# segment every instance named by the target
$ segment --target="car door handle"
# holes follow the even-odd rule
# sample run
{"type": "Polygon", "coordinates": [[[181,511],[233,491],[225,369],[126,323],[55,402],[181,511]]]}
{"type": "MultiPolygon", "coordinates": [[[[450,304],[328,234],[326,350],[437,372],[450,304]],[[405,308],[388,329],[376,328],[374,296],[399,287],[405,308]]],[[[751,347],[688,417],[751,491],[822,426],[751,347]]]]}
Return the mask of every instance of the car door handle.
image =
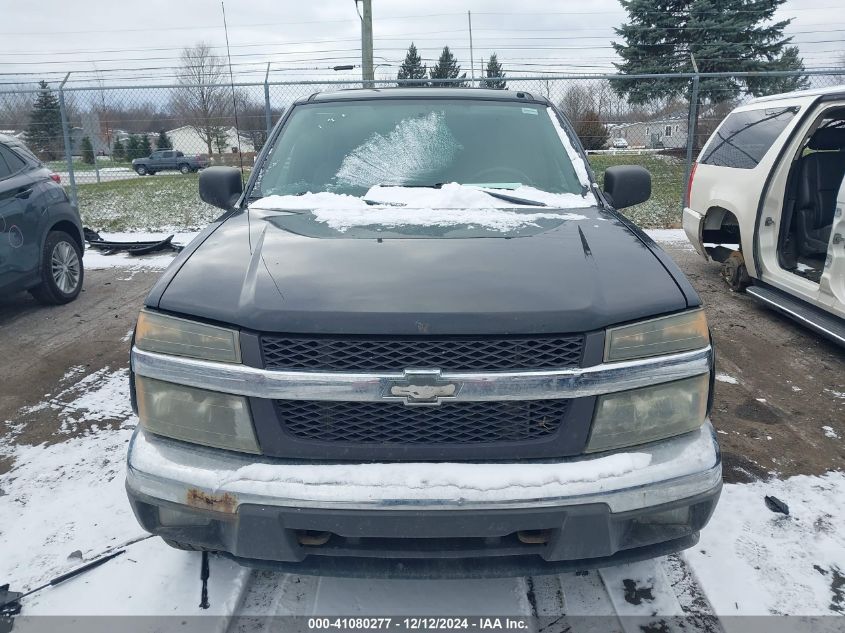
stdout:
{"type": "Polygon", "coordinates": [[[16,193],[14,197],[18,199],[27,199],[32,194],[33,190],[34,189],[30,188],[16,193]]]}

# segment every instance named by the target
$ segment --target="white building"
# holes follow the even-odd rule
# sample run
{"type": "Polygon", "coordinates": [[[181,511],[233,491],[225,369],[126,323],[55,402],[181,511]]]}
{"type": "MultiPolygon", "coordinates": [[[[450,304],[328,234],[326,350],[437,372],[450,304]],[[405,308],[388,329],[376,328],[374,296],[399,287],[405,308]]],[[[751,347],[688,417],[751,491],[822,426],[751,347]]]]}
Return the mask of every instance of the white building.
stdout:
{"type": "Polygon", "coordinates": [[[687,141],[687,120],[684,114],[677,114],[653,120],[621,124],[609,127],[610,143],[615,138],[622,138],[626,140],[630,148],[656,148],[677,149],[686,147],[687,141]]]}
{"type": "MultiPolygon", "coordinates": [[[[203,137],[191,126],[183,126],[166,132],[171,141],[174,150],[180,151],[187,155],[194,154],[208,154],[208,147],[203,137]]],[[[222,136],[225,143],[221,142],[219,148],[215,142],[212,146],[213,153],[236,153],[238,149],[238,135],[235,127],[229,127],[222,136]]],[[[250,139],[240,135],[240,150],[245,153],[256,151],[250,139]]]]}

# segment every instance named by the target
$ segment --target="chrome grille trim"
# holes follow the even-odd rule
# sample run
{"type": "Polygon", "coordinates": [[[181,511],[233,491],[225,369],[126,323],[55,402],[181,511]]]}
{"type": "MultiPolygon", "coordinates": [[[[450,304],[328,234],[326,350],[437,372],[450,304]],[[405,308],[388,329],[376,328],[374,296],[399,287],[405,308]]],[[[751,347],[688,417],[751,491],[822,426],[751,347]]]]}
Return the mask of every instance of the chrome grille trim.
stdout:
{"type": "MultiPolygon", "coordinates": [[[[451,401],[476,401],[557,399],[586,397],[644,387],[691,377],[708,372],[712,364],[712,348],[708,346],[699,350],[649,358],[602,364],[590,367],[553,370],[498,372],[441,372],[440,380],[460,385],[451,401]]],[[[305,400],[346,401],[383,401],[391,386],[405,377],[404,372],[319,372],[267,370],[243,365],[207,361],[143,351],[132,347],[132,369],[139,375],[203,389],[259,398],[305,400]]]]}

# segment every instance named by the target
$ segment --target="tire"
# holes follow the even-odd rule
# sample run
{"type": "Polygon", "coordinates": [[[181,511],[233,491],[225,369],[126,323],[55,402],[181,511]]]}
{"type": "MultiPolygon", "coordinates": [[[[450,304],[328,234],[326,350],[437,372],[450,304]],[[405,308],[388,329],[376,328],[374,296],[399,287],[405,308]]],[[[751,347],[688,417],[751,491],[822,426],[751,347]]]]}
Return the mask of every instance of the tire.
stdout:
{"type": "Polygon", "coordinates": [[[206,548],[185,543],[162,537],[162,540],[169,546],[175,549],[185,551],[213,551],[206,548]]]}
{"type": "Polygon", "coordinates": [[[63,231],[51,231],[46,238],[41,255],[42,282],[37,286],[29,291],[37,301],[47,305],[58,305],[68,303],[76,298],[81,291],[84,279],[84,271],[81,248],[71,236],[63,231]]]}
{"type": "Polygon", "coordinates": [[[135,167],[135,169],[136,173],[140,176],[145,176],[148,172],[147,167],[143,165],[139,165],[135,167]]]}
{"type": "Polygon", "coordinates": [[[191,172],[191,168],[188,164],[184,163],[179,166],[179,171],[184,175],[186,175],[191,172]]]}
{"type": "Polygon", "coordinates": [[[730,289],[735,292],[744,292],[747,287],[751,284],[751,279],[748,274],[743,255],[740,251],[733,251],[724,262],[722,266],[722,276],[730,289]]]}

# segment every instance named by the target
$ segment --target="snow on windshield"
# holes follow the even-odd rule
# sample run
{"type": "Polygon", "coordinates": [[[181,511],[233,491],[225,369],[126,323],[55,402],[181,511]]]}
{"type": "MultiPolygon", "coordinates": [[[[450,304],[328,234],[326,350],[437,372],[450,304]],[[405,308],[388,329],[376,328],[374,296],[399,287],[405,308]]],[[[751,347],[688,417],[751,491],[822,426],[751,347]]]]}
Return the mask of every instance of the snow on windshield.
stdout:
{"type": "MultiPolygon", "coordinates": [[[[523,226],[534,225],[540,219],[584,220],[586,216],[580,214],[543,211],[529,213],[516,211],[514,203],[491,197],[478,187],[450,183],[438,188],[387,187],[373,186],[361,199],[354,196],[324,192],[292,196],[269,196],[250,203],[250,209],[279,210],[311,210],[315,219],[338,231],[345,231],[352,227],[377,225],[392,227],[411,225],[422,226],[451,226],[466,225],[506,232],[523,226]],[[366,200],[383,204],[366,204],[366,200]]],[[[589,197],[571,193],[555,194],[524,186],[507,191],[508,195],[543,203],[554,209],[574,209],[588,207],[594,204],[589,197]]],[[[546,208],[528,205],[518,209],[541,209],[546,208]]]]}
{"type": "Polygon", "coordinates": [[[445,122],[443,112],[431,112],[425,117],[402,119],[386,137],[376,132],[365,142],[345,156],[336,174],[338,185],[368,186],[374,183],[401,184],[411,181],[425,182],[428,174],[438,173],[452,163],[458,151],[462,149],[445,122]]]}
{"type": "Polygon", "coordinates": [[[547,113],[571,161],[577,176],[581,184],[587,187],[590,187],[590,180],[584,160],[572,144],[571,140],[566,132],[562,127],[553,109],[549,107],[547,113]]]}

